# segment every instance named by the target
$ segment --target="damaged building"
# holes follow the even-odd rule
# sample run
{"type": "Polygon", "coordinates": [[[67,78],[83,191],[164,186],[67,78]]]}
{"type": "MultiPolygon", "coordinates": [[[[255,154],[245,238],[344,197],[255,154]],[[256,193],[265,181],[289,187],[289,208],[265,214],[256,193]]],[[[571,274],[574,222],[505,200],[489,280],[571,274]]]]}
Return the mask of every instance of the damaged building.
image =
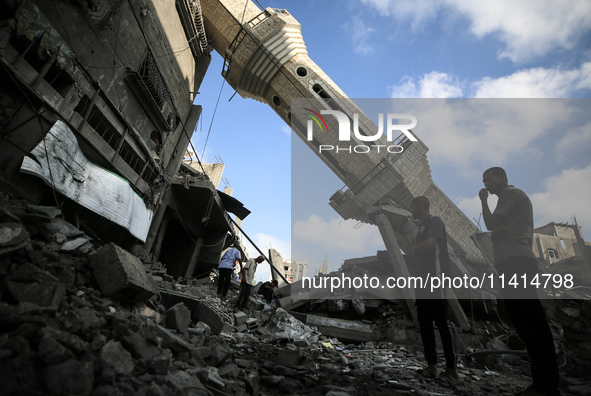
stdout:
{"type": "MultiPolygon", "coordinates": [[[[209,65],[212,49],[225,58],[224,77],[241,96],[268,104],[303,140],[306,135],[305,121],[291,110],[290,98],[300,97],[325,109],[357,111],[344,92],[308,57],[298,22],[285,10],[260,8],[251,1],[185,0],[134,1],[0,0],[2,16],[0,35],[0,135],[2,201],[0,208],[0,320],[0,376],[4,383],[0,394],[162,395],[283,394],[361,395],[370,394],[510,394],[528,382],[522,346],[486,298],[477,303],[472,295],[453,297],[451,307],[461,341],[462,373],[467,382],[458,388],[441,381],[428,381],[415,372],[422,364],[411,292],[396,299],[293,299],[294,285],[285,280],[271,305],[253,293],[245,314],[216,298],[213,270],[223,250],[237,239],[241,221],[251,212],[228,190],[218,190],[224,164],[202,164],[189,143],[202,111],[193,101],[209,65]]],[[[320,158],[346,185],[330,198],[330,205],[343,217],[377,225],[388,249],[371,257],[347,259],[343,270],[366,271],[387,267],[400,276],[408,275],[409,259],[402,254],[410,248],[417,228],[406,209],[413,196],[427,195],[448,225],[455,274],[476,273],[487,263],[487,235],[473,236],[478,229],[432,181],[424,142],[400,135],[396,140],[405,154],[395,157],[371,153],[363,163],[336,152],[320,158]]],[[[544,301],[550,313],[563,370],[570,370],[565,385],[571,395],[588,395],[590,308],[586,301],[548,301],[544,301]]],[[[563,227],[538,229],[540,255],[555,249],[559,258],[563,227]]],[[[571,245],[575,257],[589,257],[581,233],[571,245]]],[[[305,275],[307,262],[294,260],[296,270],[285,269],[292,279],[305,275]]],[[[324,144],[334,144],[333,137],[323,136],[305,142],[313,150],[324,144]]],[[[280,269],[286,266],[278,252],[269,252],[269,262],[280,269]]],[[[374,130],[374,124],[361,112],[361,129],[374,130]]],[[[236,297],[238,284],[234,281],[230,296],[236,297]]]]}
{"type": "MultiPolygon", "coordinates": [[[[221,250],[236,238],[228,211],[243,219],[249,212],[238,200],[218,190],[202,167],[184,164],[183,160],[202,109],[192,103],[206,72],[211,58],[199,2],[185,1],[134,2],[120,1],[80,2],[7,0],[0,3],[3,17],[1,35],[2,88],[1,147],[3,158],[0,179],[3,189],[39,205],[57,205],[61,207],[65,215],[95,238],[107,243],[114,242],[133,252],[148,264],[165,266],[172,276],[191,276],[196,271],[206,273],[217,264],[221,250]]],[[[189,162],[199,165],[199,161],[194,155],[189,162]]]]}

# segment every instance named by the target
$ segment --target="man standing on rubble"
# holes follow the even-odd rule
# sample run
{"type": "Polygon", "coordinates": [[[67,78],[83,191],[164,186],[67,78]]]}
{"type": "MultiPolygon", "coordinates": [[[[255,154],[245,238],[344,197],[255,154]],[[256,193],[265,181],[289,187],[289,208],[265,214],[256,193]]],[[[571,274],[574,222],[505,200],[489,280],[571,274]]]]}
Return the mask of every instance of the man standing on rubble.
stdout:
{"type": "MultiPolygon", "coordinates": [[[[428,367],[422,370],[422,374],[430,378],[437,378],[439,374],[437,363],[436,341],[433,324],[437,327],[441,337],[446,363],[445,375],[449,380],[452,386],[459,384],[461,380],[456,368],[457,360],[455,349],[455,340],[453,327],[447,317],[447,302],[444,289],[437,289],[432,292],[427,289],[416,289],[416,302],[417,312],[424,352],[428,367]]],[[[449,259],[447,245],[447,236],[445,226],[440,217],[430,215],[430,200],[424,196],[420,196],[413,199],[410,207],[413,218],[420,221],[419,230],[416,237],[416,244],[413,248],[413,253],[417,256],[419,276],[424,278],[428,276],[435,277],[449,272],[449,259]]]]}
{"type": "Polygon", "coordinates": [[[241,273],[241,279],[239,295],[236,304],[235,308],[240,309],[245,309],[253,286],[254,275],[256,271],[257,265],[264,261],[264,257],[265,256],[261,255],[256,258],[250,258],[245,264],[242,268],[241,273]]]}
{"type": "MultiPolygon", "coordinates": [[[[532,251],[533,231],[533,210],[531,202],[523,191],[509,184],[506,172],[501,167],[493,167],[485,171],[483,175],[484,188],[479,191],[484,222],[488,230],[492,231],[492,237],[495,267],[499,275],[504,275],[504,279],[510,279],[516,275],[519,280],[524,276],[527,281],[531,280],[538,272],[537,259],[532,251]],[[498,195],[498,202],[492,214],[487,201],[489,193],[498,195]]],[[[552,335],[542,306],[533,287],[517,289],[505,285],[502,291],[507,312],[521,340],[525,343],[530,360],[533,384],[520,394],[532,396],[546,395],[551,396],[559,395],[559,376],[552,335]]]]}
{"type": "Polygon", "coordinates": [[[222,257],[218,267],[219,274],[218,287],[218,297],[223,301],[227,301],[226,295],[229,288],[234,267],[239,264],[242,268],[242,257],[240,251],[236,248],[239,247],[239,243],[240,242],[236,241],[231,248],[226,251],[222,257]]]}

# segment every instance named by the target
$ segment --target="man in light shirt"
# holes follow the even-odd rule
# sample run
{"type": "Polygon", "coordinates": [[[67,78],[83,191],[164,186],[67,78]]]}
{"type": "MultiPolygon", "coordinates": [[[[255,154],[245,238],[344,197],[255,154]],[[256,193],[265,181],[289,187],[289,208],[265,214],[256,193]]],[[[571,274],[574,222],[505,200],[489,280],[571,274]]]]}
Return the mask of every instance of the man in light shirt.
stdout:
{"type": "Polygon", "coordinates": [[[258,264],[264,261],[264,257],[265,256],[261,255],[256,258],[250,258],[243,266],[241,272],[241,281],[238,299],[236,303],[236,308],[241,309],[245,309],[248,301],[249,296],[253,286],[254,275],[258,264]]]}

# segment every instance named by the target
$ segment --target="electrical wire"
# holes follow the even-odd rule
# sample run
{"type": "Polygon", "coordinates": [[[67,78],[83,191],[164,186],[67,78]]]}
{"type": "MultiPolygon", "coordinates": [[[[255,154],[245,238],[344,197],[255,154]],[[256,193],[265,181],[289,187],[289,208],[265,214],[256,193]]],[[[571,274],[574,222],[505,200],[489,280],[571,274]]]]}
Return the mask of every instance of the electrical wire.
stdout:
{"type": "Polygon", "coordinates": [[[203,158],[208,141],[212,128],[215,117],[218,107],[225,81],[223,78],[222,82],[214,110],[210,123],[208,131],[204,145],[201,157],[203,158]]]}

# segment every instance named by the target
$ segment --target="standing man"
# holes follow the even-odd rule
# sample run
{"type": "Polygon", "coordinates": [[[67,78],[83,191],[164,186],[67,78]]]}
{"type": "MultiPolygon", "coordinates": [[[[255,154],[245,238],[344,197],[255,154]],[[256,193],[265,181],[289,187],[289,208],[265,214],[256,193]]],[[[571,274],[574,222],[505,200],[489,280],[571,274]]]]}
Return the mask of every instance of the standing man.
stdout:
{"type": "Polygon", "coordinates": [[[218,289],[218,297],[223,301],[227,301],[226,295],[230,284],[234,266],[239,264],[242,268],[242,259],[240,251],[237,248],[240,242],[236,241],[231,248],[226,251],[222,257],[218,267],[219,274],[218,289]]]}
{"type": "Polygon", "coordinates": [[[242,268],[241,273],[241,279],[239,295],[236,304],[235,308],[240,309],[245,309],[248,301],[253,285],[252,285],[257,266],[259,264],[264,261],[264,257],[265,256],[261,255],[255,259],[251,258],[249,259],[242,268]]]}
{"type": "MultiPolygon", "coordinates": [[[[444,289],[437,289],[432,292],[426,289],[416,289],[416,306],[424,353],[428,366],[422,373],[428,377],[435,378],[439,376],[437,365],[436,341],[433,326],[434,322],[441,336],[446,364],[445,376],[449,378],[453,387],[461,382],[456,366],[457,360],[455,349],[455,338],[452,326],[447,317],[447,302],[444,289]]],[[[420,196],[413,199],[410,207],[413,218],[420,221],[419,229],[416,239],[416,244],[413,248],[413,253],[418,257],[418,275],[424,279],[428,276],[435,277],[441,277],[443,273],[449,272],[449,259],[447,245],[447,236],[445,226],[440,217],[430,215],[430,203],[428,197],[420,196]]]]}
{"type": "Polygon", "coordinates": [[[505,284],[502,292],[508,314],[519,336],[525,344],[530,358],[533,384],[524,391],[522,395],[538,396],[543,395],[552,396],[559,395],[559,376],[552,335],[542,306],[534,288],[518,289],[506,284],[515,274],[519,280],[524,274],[528,283],[538,272],[537,261],[532,251],[533,233],[533,211],[531,202],[523,191],[508,184],[507,174],[501,167],[494,167],[485,171],[483,175],[484,188],[480,190],[479,195],[482,206],[483,219],[488,230],[492,231],[492,238],[495,268],[500,275],[504,274],[505,284]],[[487,199],[489,193],[498,195],[498,201],[493,214],[489,208],[487,199]]]}

